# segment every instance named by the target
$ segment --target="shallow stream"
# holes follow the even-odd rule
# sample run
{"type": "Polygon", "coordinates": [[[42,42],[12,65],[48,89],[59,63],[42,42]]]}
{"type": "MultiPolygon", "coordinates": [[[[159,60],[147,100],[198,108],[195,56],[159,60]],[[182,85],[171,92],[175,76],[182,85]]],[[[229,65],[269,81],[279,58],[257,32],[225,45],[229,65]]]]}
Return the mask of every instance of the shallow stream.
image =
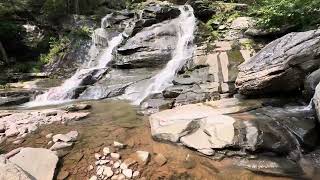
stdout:
{"type": "Polygon", "coordinates": [[[92,101],[87,103],[92,104],[91,114],[87,118],[80,121],[65,123],[67,124],[54,124],[43,126],[34,134],[29,135],[23,143],[19,145],[15,145],[11,143],[4,144],[0,147],[2,151],[7,152],[18,147],[41,147],[48,148],[47,143],[50,141],[45,136],[50,133],[58,134],[59,133],[66,133],[72,130],[77,130],[80,135],[78,140],[68,154],[60,159],[56,177],[58,179],[75,179],[73,180],[87,179],[96,172],[88,170],[89,165],[94,165],[95,162],[94,153],[102,151],[103,147],[107,146],[111,147],[114,141],[118,141],[127,144],[127,148],[120,151],[123,160],[128,158],[138,150],[143,150],[151,153],[151,159],[148,164],[140,167],[141,177],[145,177],[148,179],[172,179],[189,180],[197,179],[201,180],[222,179],[250,179],[254,180],[271,179],[290,179],[287,178],[258,175],[246,170],[234,166],[233,163],[238,159],[227,159],[220,161],[215,161],[201,155],[194,151],[181,146],[165,143],[157,142],[152,139],[150,132],[149,124],[146,117],[138,116],[135,108],[125,102],[117,101],[92,101]],[[158,153],[163,154],[168,160],[166,164],[160,167],[157,165],[152,157],[158,153]]]}

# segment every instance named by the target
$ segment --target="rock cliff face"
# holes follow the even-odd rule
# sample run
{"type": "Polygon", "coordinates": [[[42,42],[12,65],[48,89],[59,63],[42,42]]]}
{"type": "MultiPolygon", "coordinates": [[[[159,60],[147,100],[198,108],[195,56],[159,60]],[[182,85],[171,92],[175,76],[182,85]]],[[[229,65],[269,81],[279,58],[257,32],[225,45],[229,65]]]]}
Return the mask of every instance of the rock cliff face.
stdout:
{"type": "Polygon", "coordinates": [[[239,88],[239,92],[246,95],[254,95],[270,93],[295,91],[302,87],[306,76],[320,67],[320,45],[319,47],[320,40],[320,30],[306,31],[308,32],[291,33],[270,43],[255,56],[248,61],[239,66],[239,74],[236,83],[237,88],[239,88]]]}

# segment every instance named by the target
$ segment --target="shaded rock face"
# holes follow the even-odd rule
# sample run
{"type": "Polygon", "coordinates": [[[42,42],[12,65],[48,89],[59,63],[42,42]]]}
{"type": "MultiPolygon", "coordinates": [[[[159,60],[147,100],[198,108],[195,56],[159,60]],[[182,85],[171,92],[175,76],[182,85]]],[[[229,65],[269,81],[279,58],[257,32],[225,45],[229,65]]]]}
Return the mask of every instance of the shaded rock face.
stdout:
{"type": "Polygon", "coordinates": [[[177,38],[176,34],[177,32],[176,27],[173,21],[167,21],[161,24],[157,24],[147,28],[145,28],[127,41],[124,45],[118,48],[118,54],[115,61],[114,66],[121,68],[130,68],[153,67],[158,67],[163,65],[171,59],[171,55],[174,50],[176,46],[177,38]]]}
{"type": "Polygon", "coordinates": [[[210,100],[218,100],[221,98],[221,94],[225,94],[227,96],[232,96],[236,92],[234,84],[238,73],[237,66],[245,61],[245,55],[241,52],[247,52],[250,50],[235,50],[231,48],[232,42],[226,41],[219,41],[209,45],[216,47],[212,50],[208,51],[206,46],[201,46],[196,49],[194,57],[186,66],[186,70],[182,73],[177,75],[173,82],[173,86],[167,88],[162,92],[163,98],[174,98],[174,106],[178,106],[193,103],[204,102],[210,100]]]}
{"type": "Polygon", "coordinates": [[[300,151],[301,146],[311,148],[315,146],[317,142],[318,136],[316,129],[317,122],[312,111],[296,107],[285,107],[281,108],[271,107],[262,107],[269,100],[241,100],[232,98],[218,101],[182,106],[156,113],[150,116],[151,133],[154,138],[161,141],[168,141],[176,143],[181,143],[206,155],[214,155],[220,151],[229,148],[242,150],[242,152],[261,152],[259,151],[273,152],[277,154],[290,154],[293,152],[300,151]]]}
{"type": "Polygon", "coordinates": [[[236,85],[239,89],[239,93],[247,95],[254,95],[279,92],[288,92],[298,90],[303,84],[306,74],[310,73],[319,68],[320,64],[319,54],[320,50],[319,41],[320,43],[320,30],[306,31],[308,32],[291,33],[270,43],[255,56],[248,61],[239,66],[239,73],[236,81],[236,85]]]}
{"type": "MultiPolygon", "coordinates": [[[[129,15],[116,16],[119,22],[126,20],[127,24],[125,32],[128,37],[124,44],[117,49],[117,54],[113,63],[113,66],[119,68],[131,68],[154,67],[158,67],[163,65],[170,60],[172,53],[176,46],[177,36],[176,22],[170,20],[178,17],[180,14],[180,10],[176,7],[163,3],[159,4],[153,3],[148,3],[142,11],[134,15],[134,17],[130,19],[129,15]]],[[[110,17],[111,23],[114,21],[115,17],[110,17]]],[[[115,25],[110,24],[112,28],[115,25]]]]}
{"type": "Polygon", "coordinates": [[[209,20],[212,16],[213,15],[215,14],[216,10],[210,6],[212,3],[208,1],[198,0],[189,0],[190,5],[192,6],[195,12],[195,16],[199,19],[205,22],[209,20]]]}
{"type": "Polygon", "coordinates": [[[57,55],[53,57],[52,63],[47,64],[44,68],[44,71],[51,74],[52,75],[56,75],[58,76],[68,78],[66,77],[71,77],[74,72],[85,62],[89,60],[90,57],[88,57],[89,50],[91,45],[91,40],[89,39],[79,39],[72,42],[71,43],[66,49],[67,52],[62,56],[57,55]]]}
{"type": "Polygon", "coordinates": [[[171,20],[180,16],[180,11],[178,8],[171,6],[167,4],[163,4],[149,3],[146,7],[129,22],[130,32],[126,33],[129,37],[124,44],[117,49],[117,53],[113,66],[120,68],[131,68],[154,67],[158,67],[163,65],[170,60],[172,53],[176,46],[177,36],[176,22],[171,20]]]}
{"type": "Polygon", "coordinates": [[[13,106],[22,104],[28,102],[33,96],[37,94],[37,91],[29,90],[3,90],[5,91],[0,91],[0,106],[13,106]]]}
{"type": "Polygon", "coordinates": [[[309,75],[306,78],[304,82],[304,93],[306,97],[311,98],[312,98],[315,92],[317,84],[318,85],[320,81],[320,69],[317,70],[313,72],[309,75]]]}
{"type": "Polygon", "coordinates": [[[173,19],[179,16],[180,15],[180,11],[178,8],[170,6],[171,5],[163,4],[149,3],[142,11],[140,15],[141,16],[139,20],[136,22],[136,26],[134,32],[134,34],[140,30],[145,27],[148,27],[154,24],[159,23],[166,20],[173,19]]]}

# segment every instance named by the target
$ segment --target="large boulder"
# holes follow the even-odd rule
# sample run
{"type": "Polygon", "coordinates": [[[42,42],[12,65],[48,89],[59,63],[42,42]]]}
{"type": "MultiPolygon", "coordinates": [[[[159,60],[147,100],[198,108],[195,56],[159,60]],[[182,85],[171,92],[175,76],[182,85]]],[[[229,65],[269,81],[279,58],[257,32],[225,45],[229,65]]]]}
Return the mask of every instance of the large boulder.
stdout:
{"type": "Polygon", "coordinates": [[[176,21],[165,21],[165,22],[153,25],[153,26],[145,28],[140,32],[135,35],[129,39],[127,41],[124,45],[118,48],[118,53],[116,57],[116,61],[114,62],[114,66],[121,68],[130,68],[153,67],[157,67],[162,65],[169,61],[176,46],[177,38],[177,30],[176,21]]]}
{"type": "Polygon", "coordinates": [[[31,175],[34,179],[48,180],[52,180],[53,178],[57,163],[58,163],[58,159],[57,155],[53,152],[47,149],[37,148],[23,148],[19,153],[9,159],[12,162],[20,167],[26,172],[31,175]]]}
{"type": "Polygon", "coordinates": [[[189,0],[190,5],[193,7],[195,16],[199,19],[203,21],[207,21],[208,20],[216,13],[216,9],[212,7],[212,2],[208,1],[200,0],[189,0]]]}
{"type": "Polygon", "coordinates": [[[139,31],[140,30],[145,27],[148,27],[154,24],[159,23],[163,21],[173,19],[179,16],[180,15],[180,11],[178,8],[168,4],[164,3],[158,4],[160,3],[154,3],[150,2],[152,3],[147,4],[142,11],[140,19],[136,22],[134,33],[139,31]]]}
{"type": "Polygon", "coordinates": [[[246,95],[254,95],[279,92],[288,92],[298,90],[303,84],[306,75],[319,68],[320,64],[320,45],[319,47],[320,39],[320,30],[312,30],[306,32],[290,33],[270,43],[255,56],[239,66],[239,73],[236,81],[236,85],[239,89],[239,93],[246,95]]]}
{"type": "Polygon", "coordinates": [[[176,143],[181,143],[206,155],[214,155],[216,151],[228,149],[241,149],[243,153],[247,151],[251,152],[267,151],[279,154],[291,154],[303,147],[314,147],[317,141],[316,121],[313,112],[302,108],[290,107],[285,108],[273,107],[263,107],[267,100],[243,100],[233,98],[199,104],[181,106],[150,115],[151,133],[153,138],[162,141],[168,141],[176,143]]]}

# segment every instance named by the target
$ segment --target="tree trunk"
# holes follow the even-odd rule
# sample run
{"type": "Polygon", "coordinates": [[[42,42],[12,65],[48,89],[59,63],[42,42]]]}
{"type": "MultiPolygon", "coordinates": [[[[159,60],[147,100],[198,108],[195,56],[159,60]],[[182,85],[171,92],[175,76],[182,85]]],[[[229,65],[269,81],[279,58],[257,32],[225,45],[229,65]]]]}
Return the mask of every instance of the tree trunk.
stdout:
{"type": "Polygon", "coordinates": [[[77,0],[75,0],[75,14],[80,14],[79,3],[79,1],[77,0]]]}
{"type": "Polygon", "coordinates": [[[3,46],[1,40],[0,42],[0,52],[2,59],[1,59],[4,63],[8,63],[8,58],[5,50],[3,46]]]}

